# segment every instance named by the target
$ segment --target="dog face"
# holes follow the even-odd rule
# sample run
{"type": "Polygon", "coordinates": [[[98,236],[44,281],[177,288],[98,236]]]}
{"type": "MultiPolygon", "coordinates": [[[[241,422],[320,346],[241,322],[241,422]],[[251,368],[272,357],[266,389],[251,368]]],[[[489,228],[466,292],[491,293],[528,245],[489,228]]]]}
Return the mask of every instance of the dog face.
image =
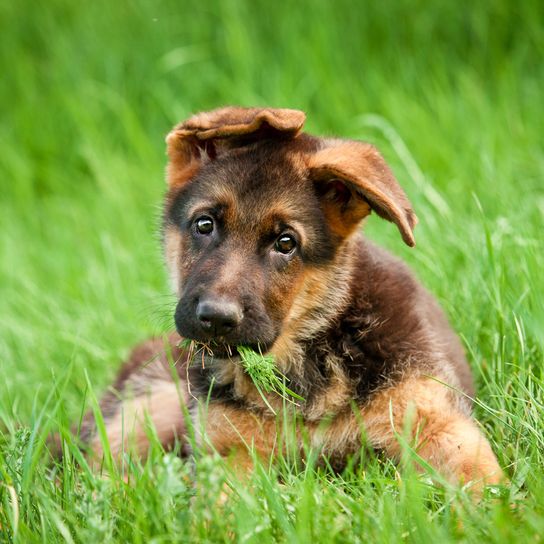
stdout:
{"type": "Polygon", "coordinates": [[[326,290],[331,287],[331,274],[347,241],[371,209],[396,223],[408,244],[413,245],[412,230],[416,219],[405,196],[379,154],[372,147],[362,143],[320,139],[300,133],[305,114],[292,110],[269,110],[226,108],[205,114],[200,114],[174,129],[167,138],[170,161],[168,171],[169,189],[166,200],[164,230],[166,259],[179,300],[175,314],[176,327],[182,336],[212,345],[215,356],[231,354],[237,345],[247,345],[264,352],[270,348],[296,314],[295,308],[303,307],[306,314],[319,311],[326,298],[326,290]]]}

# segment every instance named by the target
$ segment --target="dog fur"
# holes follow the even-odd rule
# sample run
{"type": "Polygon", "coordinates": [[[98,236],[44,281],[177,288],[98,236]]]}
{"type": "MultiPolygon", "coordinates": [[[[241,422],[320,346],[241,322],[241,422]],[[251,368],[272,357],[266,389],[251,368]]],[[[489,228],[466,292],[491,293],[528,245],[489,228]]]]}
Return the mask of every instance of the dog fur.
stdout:
{"type": "MultiPolygon", "coordinates": [[[[136,349],[101,404],[111,451],[117,457],[130,446],[143,456],[148,445],[145,421],[151,421],[165,447],[180,439],[189,452],[183,413],[186,408],[192,417],[199,444],[207,444],[222,455],[233,458],[239,471],[251,470],[250,444],[263,459],[280,453],[278,421],[240,365],[235,346],[244,344],[274,355],[277,368],[289,379],[289,387],[305,399],[294,410],[303,430],[296,436],[302,453],[303,436],[340,468],[362,448],[361,426],[370,445],[398,461],[402,452],[399,437],[408,424],[409,437],[418,455],[453,481],[497,483],[503,476],[490,446],[471,417],[472,377],[460,343],[439,306],[402,262],[363,238],[359,225],[372,211],[395,224],[407,245],[414,246],[413,228],[418,221],[408,199],[378,151],[369,144],[348,140],[315,137],[302,132],[305,113],[293,110],[228,107],[196,115],[174,128],[167,138],[168,163],[163,234],[166,263],[179,300],[175,314],[176,329],[167,342],[153,338],[136,349]],[[200,348],[196,361],[187,350],[178,347],[182,337],[194,340],[200,348]],[[198,316],[203,307],[212,308],[212,320],[198,316]],[[290,254],[283,251],[295,244],[290,254]]],[[[103,455],[92,418],[87,417],[81,430],[96,459],[103,455]]],[[[267,394],[267,401],[282,417],[286,403],[276,394],[267,394]]]]}

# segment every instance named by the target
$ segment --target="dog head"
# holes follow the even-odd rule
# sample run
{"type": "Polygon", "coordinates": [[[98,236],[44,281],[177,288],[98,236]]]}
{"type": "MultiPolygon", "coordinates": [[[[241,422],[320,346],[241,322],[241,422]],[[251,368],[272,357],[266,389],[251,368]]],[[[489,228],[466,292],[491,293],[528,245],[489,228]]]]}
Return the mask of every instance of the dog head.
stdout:
{"type": "Polygon", "coordinates": [[[179,300],[175,314],[176,328],[183,337],[214,344],[217,355],[238,345],[246,345],[266,351],[275,343],[288,322],[301,318],[301,313],[318,315],[331,281],[327,273],[334,269],[341,253],[361,222],[372,210],[396,224],[405,242],[414,246],[412,230],[417,220],[410,204],[382,157],[371,145],[355,141],[314,137],[301,132],[305,117],[304,112],[284,109],[249,109],[228,107],[196,115],[173,129],[167,137],[169,161],[167,172],[168,184],[164,217],[164,236],[166,259],[179,300]]]}

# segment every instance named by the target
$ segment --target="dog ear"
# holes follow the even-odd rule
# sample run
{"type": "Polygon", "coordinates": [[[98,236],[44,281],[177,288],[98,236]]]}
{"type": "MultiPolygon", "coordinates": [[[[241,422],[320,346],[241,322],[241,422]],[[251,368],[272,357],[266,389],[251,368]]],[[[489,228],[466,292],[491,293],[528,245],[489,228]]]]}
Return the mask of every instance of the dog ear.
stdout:
{"type": "Polygon", "coordinates": [[[202,163],[208,160],[212,160],[222,153],[230,149],[247,145],[259,139],[270,138],[293,138],[298,135],[305,121],[305,115],[302,111],[287,109],[226,107],[207,112],[199,113],[176,126],[166,137],[168,155],[170,159],[167,172],[167,179],[170,186],[179,186],[187,181],[197,173],[202,163]]]}
{"type": "Polygon", "coordinates": [[[412,230],[417,223],[417,218],[407,197],[381,155],[372,145],[361,142],[340,140],[324,140],[322,147],[309,157],[308,164],[311,178],[314,182],[328,222],[332,230],[344,238],[355,229],[360,221],[373,210],[380,216],[396,224],[405,243],[410,246],[416,245],[412,230]]]}

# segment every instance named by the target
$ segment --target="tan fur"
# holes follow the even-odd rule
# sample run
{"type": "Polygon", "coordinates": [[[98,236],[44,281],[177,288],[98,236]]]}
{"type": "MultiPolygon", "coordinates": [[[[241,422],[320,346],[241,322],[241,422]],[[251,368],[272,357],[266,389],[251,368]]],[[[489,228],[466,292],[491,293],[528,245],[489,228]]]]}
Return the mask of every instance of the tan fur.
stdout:
{"type": "Polygon", "coordinates": [[[499,483],[503,478],[503,474],[488,443],[476,426],[474,421],[457,408],[456,394],[447,386],[429,377],[408,379],[396,386],[380,392],[374,396],[358,417],[347,411],[332,421],[328,428],[315,438],[330,455],[342,457],[359,443],[362,429],[372,447],[384,450],[389,456],[399,460],[402,453],[402,438],[408,425],[408,442],[422,459],[455,482],[476,481],[476,487],[480,487],[485,483],[492,484],[499,483]]]}
{"type": "Polygon", "coordinates": [[[164,234],[164,251],[165,261],[169,271],[170,271],[170,280],[173,291],[178,295],[180,292],[181,285],[180,262],[180,258],[182,246],[181,236],[178,229],[171,227],[166,227],[164,234]]]}
{"type": "Polygon", "coordinates": [[[201,440],[203,444],[208,446],[226,458],[231,469],[240,480],[249,477],[254,467],[254,458],[266,464],[270,459],[285,453],[293,444],[302,455],[302,436],[299,428],[295,430],[296,436],[292,436],[284,431],[286,427],[282,427],[283,418],[261,417],[246,410],[242,410],[220,403],[210,405],[203,413],[204,419],[204,435],[201,440]]]}
{"type": "Polygon", "coordinates": [[[341,238],[345,238],[352,234],[359,226],[359,222],[371,213],[371,208],[369,204],[357,195],[352,198],[357,202],[350,204],[348,208],[343,211],[339,210],[338,206],[332,198],[330,202],[325,202],[323,206],[323,211],[328,224],[331,231],[341,238]]]}
{"type": "Polygon", "coordinates": [[[400,448],[393,429],[401,435],[407,418],[411,426],[411,438],[416,439],[415,448],[420,456],[440,471],[450,475],[454,479],[466,481],[476,478],[492,483],[498,482],[502,477],[502,472],[488,443],[478,430],[474,422],[455,407],[458,403],[457,395],[447,386],[431,378],[418,378],[408,380],[389,390],[381,392],[363,412],[363,418],[367,435],[373,445],[383,448],[388,454],[398,458],[400,454],[400,448]],[[392,416],[387,420],[391,412],[392,416]]]}
{"type": "MultiPolygon", "coordinates": [[[[162,381],[154,385],[150,392],[132,398],[128,397],[121,402],[117,413],[106,421],[106,433],[111,453],[114,459],[120,459],[123,452],[133,451],[140,456],[144,456],[149,444],[149,424],[152,425],[160,442],[164,444],[172,443],[175,437],[183,437],[185,433],[185,426],[182,414],[182,407],[187,401],[188,394],[184,387],[178,388],[175,383],[162,381]]],[[[94,458],[99,459],[103,454],[101,438],[96,434],[90,445],[94,458]]]]}
{"type": "Polygon", "coordinates": [[[277,444],[277,424],[274,418],[263,418],[246,410],[242,410],[220,403],[208,405],[205,411],[205,437],[218,453],[227,455],[235,448],[253,449],[259,454],[265,456],[275,451],[277,444]]]}
{"type": "MultiPolygon", "coordinates": [[[[354,413],[352,407],[329,419],[327,424],[323,418],[318,422],[305,422],[312,445],[333,459],[344,458],[359,451],[364,433],[370,445],[386,452],[389,457],[401,460],[403,436],[419,457],[445,475],[453,482],[474,482],[473,487],[477,492],[485,484],[498,484],[504,479],[503,474],[489,445],[472,420],[455,408],[455,394],[447,387],[430,378],[415,378],[378,393],[360,413],[354,413]]],[[[264,417],[219,403],[210,406],[206,415],[205,431],[206,438],[216,451],[225,456],[236,454],[237,461],[241,459],[246,470],[248,462],[247,450],[251,449],[261,458],[266,459],[281,452],[281,427],[274,418],[264,417]]],[[[298,446],[302,452],[302,442],[298,446]]],[[[300,433],[297,439],[302,440],[300,433]]]]}
{"type": "Polygon", "coordinates": [[[276,358],[277,364],[284,370],[294,369],[303,373],[302,363],[296,345],[303,339],[311,338],[327,325],[331,317],[340,313],[348,299],[348,289],[351,272],[349,249],[351,243],[349,239],[345,244],[345,251],[340,250],[335,264],[324,269],[308,269],[304,274],[302,283],[286,317],[282,333],[278,338],[270,351],[276,358]],[[320,317],[316,317],[312,312],[316,308],[321,308],[320,317]],[[332,278],[336,278],[333,283],[332,278]]]}

